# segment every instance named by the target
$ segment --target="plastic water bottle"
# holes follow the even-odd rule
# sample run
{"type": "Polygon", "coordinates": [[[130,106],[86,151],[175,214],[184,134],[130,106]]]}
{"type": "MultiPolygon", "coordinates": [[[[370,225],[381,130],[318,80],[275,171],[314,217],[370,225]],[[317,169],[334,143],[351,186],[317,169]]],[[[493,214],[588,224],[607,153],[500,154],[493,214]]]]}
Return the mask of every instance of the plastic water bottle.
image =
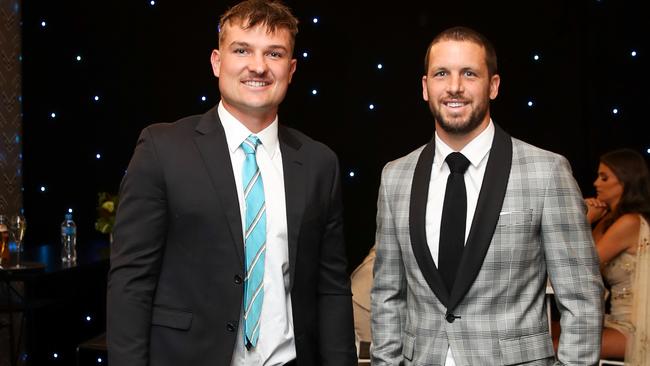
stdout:
{"type": "Polygon", "coordinates": [[[61,225],[61,243],[62,241],[61,258],[62,262],[69,265],[76,264],[77,259],[76,244],[77,231],[75,222],[72,219],[72,213],[67,213],[64,220],[61,225]]]}

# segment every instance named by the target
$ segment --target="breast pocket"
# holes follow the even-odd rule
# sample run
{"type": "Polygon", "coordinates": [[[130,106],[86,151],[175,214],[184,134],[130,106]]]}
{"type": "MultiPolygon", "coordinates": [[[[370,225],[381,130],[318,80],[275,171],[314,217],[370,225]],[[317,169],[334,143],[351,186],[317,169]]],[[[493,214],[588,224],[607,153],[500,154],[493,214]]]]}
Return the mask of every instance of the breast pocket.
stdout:
{"type": "Polygon", "coordinates": [[[533,215],[533,209],[526,209],[522,210],[518,210],[508,211],[505,210],[500,213],[499,219],[497,225],[499,227],[504,227],[520,225],[529,225],[532,223],[533,215]]]}

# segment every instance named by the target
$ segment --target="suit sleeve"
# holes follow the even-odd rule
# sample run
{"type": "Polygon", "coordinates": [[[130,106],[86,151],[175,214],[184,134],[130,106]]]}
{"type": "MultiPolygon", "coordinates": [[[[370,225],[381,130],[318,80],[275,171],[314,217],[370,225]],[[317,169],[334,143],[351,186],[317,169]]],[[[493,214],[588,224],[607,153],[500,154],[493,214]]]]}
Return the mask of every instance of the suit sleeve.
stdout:
{"type": "Polygon", "coordinates": [[[555,163],[545,190],[541,232],[549,277],[555,293],[555,299],[561,314],[561,331],[557,362],[568,365],[579,364],[597,364],[600,354],[603,308],[603,287],[598,258],[593,241],[589,225],[586,220],[584,203],[579,189],[573,177],[567,160],[562,157],[555,163]]]}
{"type": "Polygon", "coordinates": [[[376,241],[376,255],[374,267],[374,277],[371,295],[372,365],[376,366],[389,365],[399,365],[403,363],[402,350],[402,331],[404,326],[406,314],[406,285],[405,272],[393,217],[388,198],[387,187],[389,180],[389,165],[387,165],[382,174],[382,180],[379,192],[378,203],[376,241]]]}
{"type": "Polygon", "coordinates": [[[120,195],[110,259],[111,263],[108,278],[107,311],[107,328],[108,358],[111,365],[145,366],[149,364],[149,343],[153,297],[158,279],[165,240],[166,216],[165,186],[162,171],[150,130],[145,128],[140,136],[133,156],[121,184],[120,195]]]}
{"type": "Polygon", "coordinates": [[[357,364],[356,351],[354,341],[354,328],[350,284],[350,280],[347,271],[347,256],[345,248],[343,230],[343,214],[338,160],[334,158],[331,167],[332,184],[329,198],[329,207],[323,233],[320,251],[320,267],[318,288],[319,324],[319,352],[323,366],[351,366],[357,364]]]}

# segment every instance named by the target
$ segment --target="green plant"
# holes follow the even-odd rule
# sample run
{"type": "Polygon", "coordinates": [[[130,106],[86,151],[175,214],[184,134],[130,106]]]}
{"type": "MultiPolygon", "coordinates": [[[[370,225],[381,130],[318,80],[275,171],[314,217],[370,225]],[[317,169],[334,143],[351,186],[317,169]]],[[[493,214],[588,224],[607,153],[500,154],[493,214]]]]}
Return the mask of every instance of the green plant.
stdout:
{"type": "Polygon", "coordinates": [[[115,221],[115,216],[117,209],[119,198],[118,200],[118,195],[105,192],[100,192],[98,195],[98,204],[97,209],[98,217],[95,223],[95,229],[100,232],[105,234],[109,234],[112,232],[115,221]]]}

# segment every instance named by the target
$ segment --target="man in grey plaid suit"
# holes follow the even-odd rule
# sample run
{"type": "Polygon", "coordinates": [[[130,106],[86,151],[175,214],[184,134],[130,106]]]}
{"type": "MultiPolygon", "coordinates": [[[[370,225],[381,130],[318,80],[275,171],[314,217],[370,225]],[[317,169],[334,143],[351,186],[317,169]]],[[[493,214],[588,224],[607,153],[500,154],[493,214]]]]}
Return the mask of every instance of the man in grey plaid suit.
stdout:
{"type": "Polygon", "coordinates": [[[406,156],[386,165],[383,172],[378,202],[377,231],[377,252],[372,293],[372,366],[395,365],[505,365],[596,364],[599,358],[603,304],[603,286],[582,198],[566,159],[511,137],[490,119],[489,102],[497,96],[500,79],[497,73],[495,49],[484,36],[468,28],[456,27],[442,32],[430,44],[425,61],[425,74],[422,79],[423,97],[428,103],[435,120],[436,132],[431,142],[406,156]],[[464,177],[467,204],[464,247],[459,237],[460,256],[451,285],[441,274],[440,265],[449,259],[439,257],[447,243],[440,242],[442,209],[449,168],[445,158],[453,152],[460,152],[470,162],[464,177]],[[556,361],[549,331],[545,300],[547,274],[553,286],[561,318],[562,333],[556,361]]]}

